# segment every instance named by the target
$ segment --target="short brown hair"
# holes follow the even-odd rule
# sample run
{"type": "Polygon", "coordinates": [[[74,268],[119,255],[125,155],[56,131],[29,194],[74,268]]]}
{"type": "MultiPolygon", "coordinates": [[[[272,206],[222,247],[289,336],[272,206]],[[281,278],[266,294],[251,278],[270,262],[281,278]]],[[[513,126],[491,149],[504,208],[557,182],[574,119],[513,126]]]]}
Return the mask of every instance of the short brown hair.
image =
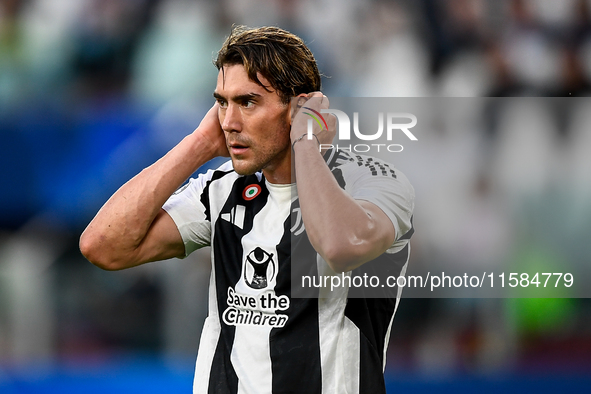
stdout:
{"type": "Polygon", "coordinates": [[[320,74],[314,56],[302,39],[291,33],[276,27],[263,27],[252,29],[242,26],[235,26],[222,46],[214,63],[219,71],[225,65],[243,64],[250,79],[269,91],[260,81],[257,76],[257,72],[265,77],[278,94],[284,103],[288,103],[291,98],[303,93],[307,93],[320,90],[321,85],[320,74]]]}

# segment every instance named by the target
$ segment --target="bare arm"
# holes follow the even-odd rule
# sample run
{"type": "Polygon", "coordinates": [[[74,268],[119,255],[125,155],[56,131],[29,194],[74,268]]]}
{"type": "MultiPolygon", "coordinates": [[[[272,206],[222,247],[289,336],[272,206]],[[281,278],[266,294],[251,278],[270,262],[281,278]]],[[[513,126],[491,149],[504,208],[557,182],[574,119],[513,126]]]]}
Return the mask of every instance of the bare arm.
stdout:
{"type": "MultiPolygon", "coordinates": [[[[321,155],[316,139],[309,140],[305,137],[294,144],[295,165],[298,195],[303,219],[310,242],[316,250],[336,272],[345,272],[358,267],[383,253],[395,241],[395,230],[391,221],[385,213],[373,203],[354,199],[341,189],[321,155]]],[[[306,132],[307,118],[300,113],[293,118],[291,136],[293,142],[306,132]]],[[[312,99],[304,105],[315,108],[318,112],[322,108],[328,108],[328,99],[317,91],[312,99]]],[[[334,136],[335,121],[331,119],[330,132],[316,130],[320,143],[329,144],[334,136]]]]}
{"type": "Polygon", "coordinates": [[[157,162],[145,169],[121,187],[102,207],[80,237],[80,248],[83,255],[90,261],[101,268],[109,270],[117,270],[131,267],[145,263],[184,255],[185,250],[181,236],[173,220],[161,207],[177,188],[198,168],[212,158],[228,155],[224,136],[219,123],[217,103],[208,112],[197,129],[189,135],[157,162]]]}

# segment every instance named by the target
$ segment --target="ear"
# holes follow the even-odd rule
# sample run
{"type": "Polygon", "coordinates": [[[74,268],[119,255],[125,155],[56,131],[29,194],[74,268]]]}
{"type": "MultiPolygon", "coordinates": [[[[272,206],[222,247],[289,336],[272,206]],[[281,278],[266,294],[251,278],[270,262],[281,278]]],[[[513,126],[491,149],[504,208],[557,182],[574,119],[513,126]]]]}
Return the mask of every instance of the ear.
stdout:
{"type": "Polygon", "coordinates": [[[301,93],[290,100],[289,104],[290,122],[290,126],[296,114],[299,110],[304,104],[307,100],[309,96],[309,94],[303,93],[301,93]]]}

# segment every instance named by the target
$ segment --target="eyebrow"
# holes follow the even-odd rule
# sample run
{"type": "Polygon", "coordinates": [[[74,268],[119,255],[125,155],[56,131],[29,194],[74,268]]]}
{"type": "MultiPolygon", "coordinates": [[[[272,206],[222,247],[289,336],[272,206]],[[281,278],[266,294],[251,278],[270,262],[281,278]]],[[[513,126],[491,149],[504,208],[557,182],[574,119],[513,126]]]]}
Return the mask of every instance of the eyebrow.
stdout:
{"type": "MultiPolygon", "coordinates": [[[[259,94],[253,93],[247,93],[249,94],[244,94],[238,95],[231,97],[231,100],[235,102],[243,102],[256,98],[263,97],[259,94]]],[[[228,100],[223,96],[217,92],[213,92],[213,97],[218,100],[228,100]]]]}

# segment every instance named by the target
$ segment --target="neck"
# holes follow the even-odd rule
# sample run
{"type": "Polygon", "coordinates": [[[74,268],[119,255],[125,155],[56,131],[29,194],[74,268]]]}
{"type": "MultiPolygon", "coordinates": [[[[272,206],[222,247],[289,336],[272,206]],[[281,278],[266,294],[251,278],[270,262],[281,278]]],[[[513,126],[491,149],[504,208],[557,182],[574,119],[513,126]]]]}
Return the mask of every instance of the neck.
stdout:
{"type": "Polygon", "coordinates": [[[292,162],[292,155],[291,146],[284,157],[280,161],[277,165],[270,165],[263,169],[262,171],[267,181],[273,184],[291,184],[295,178],[295,167],[292,162]]]}

